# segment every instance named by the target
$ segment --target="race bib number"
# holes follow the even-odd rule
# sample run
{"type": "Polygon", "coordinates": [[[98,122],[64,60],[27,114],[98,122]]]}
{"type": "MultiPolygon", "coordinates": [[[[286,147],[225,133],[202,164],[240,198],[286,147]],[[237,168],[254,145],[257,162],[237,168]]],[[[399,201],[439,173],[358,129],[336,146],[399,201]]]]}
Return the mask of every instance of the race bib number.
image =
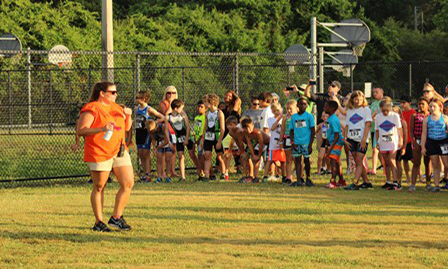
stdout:
{"type": "Polygon", "coordinates": [[[448,144],[443,144],[441,145],[440,146],[441,150],[443,155],[444,155],[448,154],[448,144]]]}
{"type": "Polygon", "coordinates": [[[290,138],[286,138],[285,143],[286,146],[289,147],[291,146],[291,139],[290,138]]]}
{"type": "Polygon", "coordinates": [[[178,137],[177,142],[178,143],[184,143],[186,137],[184,136],[180,136],[182,137],[178,137]]]}
{"type": "Polygon", "coordinates": [[[382,141],[385,142],[391,142],[393,141],[392,136],[392,134],[387,134],[389,135],[383,135],[382,137],[382,141]]]}
{"type": "Polygon", "coordinates": [[[349,138],[353,139],[354,140],[360,140],[362,137],[361,129],[350,129],[349,132],[349,138]]]}
{"type": "Polygon", "coordinates": [[[302,128],[306,127],[306,121],[304,120],[299,120],[295,121],[295,127],[298,128],[302,128]]]}
{"type": "Polygon", "coordinates": [[[215,139],[215,133],[210,132],[206,132],[205,135],[205,140],[212,141],[216,140],[215,139]]]}
{"type": "Polygon", "coordinates": [[[328,132],[324,131],[322,133],[322,139],[327,139],[327,133],[328,132]]]}
{"type": "Polygon", "coordinates": [[[420,139],[416,139],[416,141],[417,145],[421,145],[421,140],[420,139]]]}

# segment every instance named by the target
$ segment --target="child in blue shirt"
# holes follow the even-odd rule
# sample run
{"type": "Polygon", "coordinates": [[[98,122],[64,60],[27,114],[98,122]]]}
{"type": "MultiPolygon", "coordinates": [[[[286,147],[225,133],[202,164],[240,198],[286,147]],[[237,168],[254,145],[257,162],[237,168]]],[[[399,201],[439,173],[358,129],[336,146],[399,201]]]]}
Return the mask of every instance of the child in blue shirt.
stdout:
{"type": "Polygon", "coordinates": [[[335,113],[338,109],[339,105],[336,101],[327,101],[324,106],[324,110],[329,116],[327,120],[327,124],[328,128],[327,133],[327,138],[329,145],[326,151],[326,157],[330,159],[332,177],[327,187],[334,190],[337,186],[336,181],[336,176],[338,176],[340,183],[344,181],[340,164],[340,157],[341,151],[344,145],[342,131],[340,121],[335,113]]]}
{"type": "Polygon", "coordinates": [[[298,100],[297,104],[299,109],[298,113],[292,115],[290,122],[290,133],[292,149],[292,155],[294,158],[296,170],[297,181],[290,186],[301,186],[305,185],[309,187],[314,185],[310,178],[310,161],[309,159],[312,152],[312,147],[315,135],[315,126],[314,117],[309,113],[306,110],[308,103],[306,99],[302,97],[298,100]],[[306,183],[302,177],[302,155],[304,159],[306,177],[306,183]]]}

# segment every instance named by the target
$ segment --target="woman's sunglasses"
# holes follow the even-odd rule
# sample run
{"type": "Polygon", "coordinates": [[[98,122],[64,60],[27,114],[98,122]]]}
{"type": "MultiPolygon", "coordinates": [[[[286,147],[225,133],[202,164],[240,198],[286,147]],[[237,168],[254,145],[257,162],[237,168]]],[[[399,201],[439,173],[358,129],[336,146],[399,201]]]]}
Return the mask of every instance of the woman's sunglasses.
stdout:
{"type": "Polygon", "coordinates": [[[104,92],[108,92],[112,94],[112,95],[116,95],[117,93],[117,91],[106,91],[104,92]]]}
{"type": "Polygon", "coordinates": [[[178,93],[176,92],[168,92],[165,94],[170,94],[173,95],[178,93]]]}

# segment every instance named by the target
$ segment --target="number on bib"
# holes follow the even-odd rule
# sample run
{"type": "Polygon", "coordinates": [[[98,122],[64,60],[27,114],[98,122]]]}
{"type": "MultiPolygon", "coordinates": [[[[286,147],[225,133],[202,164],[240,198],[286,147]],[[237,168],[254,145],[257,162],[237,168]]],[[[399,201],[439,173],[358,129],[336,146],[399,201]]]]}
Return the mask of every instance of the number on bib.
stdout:
{"type": "Polygon", "coordinates": [[[385,142],[390,142],[394,141],[392,139],[392,134],[387,134],[389,135],[383,135],[382,137],[382,141],[385,142]]]}
{"type": "Polygon", "coordinates": [[[301,128],[306,127],[306,121],[304,120],[296,120],[295,124],[296,126],[296,128],[301,128]]]}
{"type": "Polygon", "coordinates": [[[206,132],[205,135],[205,140],[212,141],[216,140],[215,139],[215,133],[210,132],[206,132]]]}
{"type": "Polygon", "coordinates": [[[178,136],[177,143],[184,143],[186,137],[184,136],[180,136],[179,138],[178,136]]]}
{"type": "Polygon", "coordinates": [[[350,129],[349,132],[349,138],[356,140],[358,140],[362,138],[361,129],[350,129]]]}
{"type": "Polygon", "coordinates": [[[443,144],[441,145],[440,146],[441,150],[443,155],[444,155],[448,154],[448,144],[443,144]]]}
{"type": "Polygon", "coordinates": [[[285,143],[286,146],[289,147],[291,146],[291,139],[290,138],[286,138],[285,143]]]}

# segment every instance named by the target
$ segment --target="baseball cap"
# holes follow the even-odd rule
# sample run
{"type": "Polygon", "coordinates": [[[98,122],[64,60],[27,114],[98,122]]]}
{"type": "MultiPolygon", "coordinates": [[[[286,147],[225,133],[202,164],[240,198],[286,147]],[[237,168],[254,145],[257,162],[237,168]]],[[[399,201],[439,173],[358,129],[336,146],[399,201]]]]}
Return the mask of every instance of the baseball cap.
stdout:
{"type": "Polygon", "coordinates": [[[401,95],[400,101],[403,102],[411,103],[411,97],[409,96],[403,95],[402,97],[401,95]]]}
{"type": "Polygon", "coordinates": [[[330,83],[331,86],[335,86],[339,88],[340,90],[341,88],[341,83],[339,81],[335,80],[330,83]]]}
{"type": "Polygon", "coordinates": [[[277,98],[280,102],[280,98],[279,95],[275,93],[271,93],[272,97],[275,98],[277,98]]]}

